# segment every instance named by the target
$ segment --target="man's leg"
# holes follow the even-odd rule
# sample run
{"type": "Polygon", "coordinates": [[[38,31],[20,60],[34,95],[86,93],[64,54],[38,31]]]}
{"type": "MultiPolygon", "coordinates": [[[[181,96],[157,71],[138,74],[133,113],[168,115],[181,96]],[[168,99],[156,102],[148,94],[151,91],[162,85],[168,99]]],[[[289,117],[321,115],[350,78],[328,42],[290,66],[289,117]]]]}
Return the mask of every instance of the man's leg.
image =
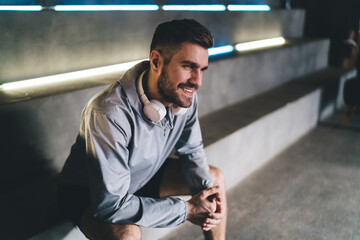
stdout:
{"type": "Polygon", "coordinates": [[[128,225],[112,224],[106,223],[99,221],[93,217],[91,211],[90,206],[85,212],[82,217],[81,222],[79,228],[84,233],[86,237],[92,240],[141,240],[141,230],[139,226],[135,225],[128,225]]]}
{"type": "Polygon", "coordinates": [[[222,203],[222,211],[224,212],[224,216],[218,226],[214,228],[209,231],[204,231],[205,240],[206,239],[226,240],[225,239],[226,232],[227,216],[227,202],[225,186],[225,180],[223,174],[220,169],[217,168],[210,165],[210,171],[213,181],[214,186],[220,186],[220,195],[222,203]]]}
{"type": "MultiPolygon", "coordinates": [[[[161,180],[159,193],[161,197],[175,196],[182,195],[188,195],[190,194],[184,178],[181,171],[180,165],[180,161],[176,159],[168,159],[169,162],[164,172],[162,180],[161,180]]],[[[221,171],[217,167],[210,166],[210,173],[212,177],[214,187],[215,186],[220,186],[220,196],[222,201],[222,205],[224,216],[219,225],[209,231],[204,231],[205,239],[225,240],[226,229],[227,209],[227,204],[225,188],[225,184],[224,177],[221,171]]]]}

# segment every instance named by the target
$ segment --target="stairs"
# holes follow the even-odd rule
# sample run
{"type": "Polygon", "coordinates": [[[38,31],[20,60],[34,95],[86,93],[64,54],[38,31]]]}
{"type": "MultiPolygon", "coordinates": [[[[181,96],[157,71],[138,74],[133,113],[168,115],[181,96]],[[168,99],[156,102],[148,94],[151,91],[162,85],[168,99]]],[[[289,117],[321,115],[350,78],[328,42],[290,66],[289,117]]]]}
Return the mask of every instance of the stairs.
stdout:
{"type": "MultiPolygon", "coordinates": [[[[210,26],[219,44],[230,44],[284,35],[288,40],[284,46],[262,49],[211,60],[209,68],[205,73],[202,87],[199,91],[199,112],[205,148],[209,163],[222,169],[226,177],[230,209],[235,212],[229,214],[229,218],[235,215],[246,225],[240,217],[249,217],[251,213],[243,213],[240,204],[251,200],[240,198],[236,190],[256,174],[272,159],[300,139],[316,126],[318,121],[325,118],[342,106],[342,86],[347,79],[352,77],[355,73],[327,67],[329,39],[306,39],[302,37],[304,10],[275,10],[268,13],[229,13],[220,16],[219,13],[168,13],[155,17],[149,13],[141,14],[140,19],[152,19],[149,26],[162,19],[192,17],[210,26]],[[254,24],[259,31],[254,31],[254,24]]],[[[88,85],[74,85],[64,89],[53,89],[39,94],[30,92],[34,97],[19,92],[11,96],[0,93],[0,124],[8,127],[2,131],[0,142],[0,157],[5,159],[5,167],[0,172],[3,179],[1,205],[0,210],[2,214],[0,238],[13,239],[25,238],[34,240],[55,239],[85,239],[81,232],[68,221],[61,221],[56,218],[56,176],[62,167],[78,132],[81,110],[91,96],[103,88],[103,85],[118,79],[119,75],[93,77],[88,85]],[[24,227],[22,234],[16,231],[16,227],[8,223],[16,221],[24,227]],[[23,171],[17,171],[19,165],[30,166],[23,171]],[[37,180],[32,176],[34,167],[37,172],[37,180]],[[18,220],[19,215],[29,216],[24,220],[18,220]],[[24,200],[29,204],[23,205],[24,200]]],[[[187,223],[174,229],[153,229],[143,228],[143,240],[164,239],[196,239],[201,237],[201,231],[187,223]]],[[[115,18],[126,29],[124,23],[133,16],[129,14],[120,15],[99,13],[91,16],[86,13],[75,19],[81,23],[98,16],[103,23],[115,18]]],[[[44,22],[44,18],[49,18],[49,22],[66,26],[61,17],[66,15],[70,21],[75,17],[64,12],[56,16],[45,15],[34,20],[44,22]]],[[[89,59],[84,60],[82,52],[77,54],[70,54],[73,62],[82,59],[75,67],[81,68],[98,64],[89,59]]],[[[122,36],[122,31],[114,33],[114,39],[120,36],[124,44],[121,48],[129,48],[135,36],[122,36]]],[[[103,54],[95,60],[105,62],[109,50],[118,49],[113,42],[108,42],[103,54]]],[[[3,79],[31,76],[32,67],[20,61],[24,66],[24,76],[3,75],[3,79]]],[[[48,68],[49,74],[68,69],[64,59],[60,58],[59,69],[48,68]]],[[[145,43],[140,42],[135,56],[141,58],[146,54],[145,43]]],[[[18,24],[25,19],[5,14],[0,19],[7,16],[18,24]]],[[[83,47],[85,52],[100,38],[83,47]]],[[[45,54],[47,58],[44,69],[51,60],[51,56],[45,54]]],[[[71,28],[64,27],[63,33],[71,32],[71,28]]],[[[237,228],[229,221],[231,232],[237,228]]],[[[65,57],[67,50],[59,49],[65,57]]],[[[89,26],[90,30],[99,26],[89,26]]],[[[248,192],[256,195],[253,189],[248,192]]],[[[236,236],[232,233],[228,236],[236,236]]]]}

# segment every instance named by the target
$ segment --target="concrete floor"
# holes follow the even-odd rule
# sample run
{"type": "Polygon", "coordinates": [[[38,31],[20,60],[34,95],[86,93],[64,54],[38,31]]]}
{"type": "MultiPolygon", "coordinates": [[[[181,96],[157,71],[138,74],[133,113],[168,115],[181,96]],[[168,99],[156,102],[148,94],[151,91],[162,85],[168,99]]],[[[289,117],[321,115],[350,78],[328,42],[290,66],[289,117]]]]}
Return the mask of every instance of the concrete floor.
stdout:
{"type": "MultiPolygon", "coordinates": [[[[324,122],[319,124],[316,128],[270,162],[254,173],[229,192],[229,209],[227,239],[231,240],[278,239],[306,239],[310,240],[321,239],[360,239],[360,115],[350,117],[348,124],[345,128],[339,125],[343,112],[338,112],[324,122]]],[[[197,227],[189,227],[188,223],[185,229],[181,229],[164,239],[202,239],[202,235],[197,227]]]]}

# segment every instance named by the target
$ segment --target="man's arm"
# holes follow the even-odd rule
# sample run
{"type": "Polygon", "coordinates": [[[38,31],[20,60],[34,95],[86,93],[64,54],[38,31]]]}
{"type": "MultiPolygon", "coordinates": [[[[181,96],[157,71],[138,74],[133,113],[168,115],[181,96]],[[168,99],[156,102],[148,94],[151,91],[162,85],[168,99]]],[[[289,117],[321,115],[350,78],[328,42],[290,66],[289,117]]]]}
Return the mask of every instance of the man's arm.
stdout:
{"type": "Polygon", "coordinates": [[[219,224],[224,214],[221,206],[222,202],[219,192],[220,190],[218,186],[212,187],[213,185],[204,149],[203,148],[201,132],[198,116],[197,107],[197,95],[194,95],[193,103],[192,110],[188,118],[182,134],[176,146],[177,151],[176,153],[180,158],[181,168],[186,182],[193,197],[187,202],[188,208],[187,220],[197,225],[201,226],[203,230],[207,231],[219,224]]]}
{"type": "Polygon", "coordinates": [[[83,136],[86,142],[87,166],[88,170],[90,195],[94,216],[103,221],[122,224],[135,224],[147,227],[169,227],[178,225],[182,223],[186,220],[187,206],[185,202],[177,198],[171,197],[160,199],[156,199],[136,196],[128,192],[130,184],[130,175],[128,162],[129,154],[127,147],[127,141],[129,133],[125,132],[119,124],[110,117],[98,112],[90,112],[84,118],[83,136]]]}
{"type": "Polygon", "coordinates": [[[213,186],[212,179],[210,174],[205,152],[203,148],[203,144],[200,126],[198,117],[197,102],[197,95],[195,94],[193,98],[193,102],[192,107],[188,110],[191,111],[187,116],[187,121],[180,138],[177,143],[175,147],[176,149],[176,153],[179,157],[183,175],[188,186],[190,191],[191,195],[195,195],[202,190],[209,188],[213,186]]]}

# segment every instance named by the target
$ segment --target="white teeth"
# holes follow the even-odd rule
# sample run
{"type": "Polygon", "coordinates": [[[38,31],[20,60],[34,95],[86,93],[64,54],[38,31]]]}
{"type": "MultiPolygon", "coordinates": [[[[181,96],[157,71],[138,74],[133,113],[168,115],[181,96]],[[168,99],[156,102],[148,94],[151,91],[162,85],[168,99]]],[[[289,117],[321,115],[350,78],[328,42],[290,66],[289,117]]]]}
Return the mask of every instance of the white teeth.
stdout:
{"type": "Polygon", "coordinates": [[[193,92],[193,91],[189,89],[183,88],[183,90],[190,93],[193,92]]]}

